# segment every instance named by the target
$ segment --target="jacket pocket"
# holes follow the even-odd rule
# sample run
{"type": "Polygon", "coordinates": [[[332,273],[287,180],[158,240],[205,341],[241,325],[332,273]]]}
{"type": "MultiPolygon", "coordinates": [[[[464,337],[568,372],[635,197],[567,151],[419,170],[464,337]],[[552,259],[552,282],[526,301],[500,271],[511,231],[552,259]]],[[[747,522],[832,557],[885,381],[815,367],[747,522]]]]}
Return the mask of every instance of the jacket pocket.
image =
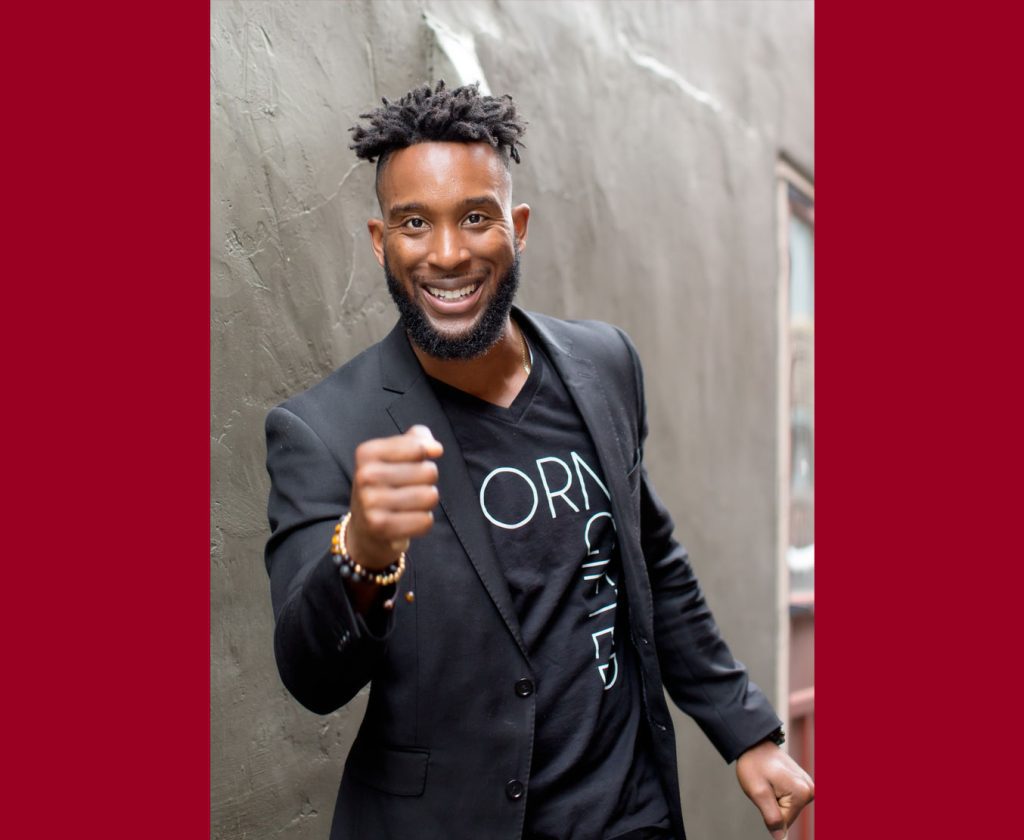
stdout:
{"type": "Polygon", "coordinates": [[[400,796],[420,796],[424,793],[429,757],[427,750],[363,746],[357,744],[353,749],[346,764],[346,771],[354,781],[385,793],[400,796]]]}

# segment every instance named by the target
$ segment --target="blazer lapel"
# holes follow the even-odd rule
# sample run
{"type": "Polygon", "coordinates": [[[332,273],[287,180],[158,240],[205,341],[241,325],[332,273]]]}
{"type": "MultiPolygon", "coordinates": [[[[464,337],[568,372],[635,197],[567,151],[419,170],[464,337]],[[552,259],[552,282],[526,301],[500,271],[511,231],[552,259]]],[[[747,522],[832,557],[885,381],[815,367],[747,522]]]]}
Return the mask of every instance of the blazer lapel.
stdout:
{"type": "MultiPolygon", "coordinates": [[[[626,462],[624,453],[629,449],[619,437],[620,420],[613,416],[613,407],[601,379],[593,363],[586,359],[573,355],[573,342],[557,335],[516,307],[515,312],[518,322],[525,325],[533,338],[542,344],[578,409],[595,447],[604,477],[611,494],[612,511],[619,535],[617,541],[621,553],[631,553],[632,541],[625,538],[623,527],[638,529],[639,524],[629,504],[630,494],[627,478],[630,465],[626,462]]],[[[633,577],[631,564],[623,561],[623,568],[629,579],[633,577]]]]}
{"type": "Polygon", "coordinates": [[[457,440],[448,418],[435,395],[399,323],[381,344],[381,379],[384,388],[397,394],[387,411],[402,434],[415,424],[426,425],[444,448],[444,453],[438,461],[440,506],[500,615],[524,656],[528,658],[505,577],[497,560],[482,517],[479,513],[477,498],[457,440]]]}

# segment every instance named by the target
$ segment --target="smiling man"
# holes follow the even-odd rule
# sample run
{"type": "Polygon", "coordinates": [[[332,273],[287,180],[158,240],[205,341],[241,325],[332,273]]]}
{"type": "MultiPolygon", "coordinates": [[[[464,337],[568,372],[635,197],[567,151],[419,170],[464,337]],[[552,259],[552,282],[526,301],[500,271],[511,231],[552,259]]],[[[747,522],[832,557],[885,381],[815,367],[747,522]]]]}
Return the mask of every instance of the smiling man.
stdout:
{"type": "Polygon", "coordinates": [[[673,734],[661,686],[698,723],[736,773],[777,839],[814,794],[811,780],[781,749],[780,720],[720,636],[668,514],[650,484],[642,459],[646,425],[640,360],[625,333],[603,323],[563,321],[513,308],[530,207],[512,204],[511,160],[518,163],[523,124],[510,97],[481,96],[474,86],[453,89],[421,87],[363,117],[369,124],[352,129],[357,156],[376,162],[380,217],[368,222],[371,243],[401,317],[391,334],[310,389],[270,411],[267,421],[270,538],[266,554],[276,620],[275,652],[283,682],[301,703],[320,714],[338,709],[369,683],[368,709],[345,765],[330,838],[616,840],[684,837],[673,734]]]}

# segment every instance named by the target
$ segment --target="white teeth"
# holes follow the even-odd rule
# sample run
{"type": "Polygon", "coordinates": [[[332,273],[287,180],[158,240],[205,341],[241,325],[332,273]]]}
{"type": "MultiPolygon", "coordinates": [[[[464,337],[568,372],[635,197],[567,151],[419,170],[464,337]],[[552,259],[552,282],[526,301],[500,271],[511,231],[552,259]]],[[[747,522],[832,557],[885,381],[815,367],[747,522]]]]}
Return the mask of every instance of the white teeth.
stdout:
{"type": "Polygon", "coordinates": [[[430,294],[442,300],[453,301],[471,295],[477,288],[479,284],[474,283],[455,290],[450,291],[428,286],[426,288],[430,294]]]}

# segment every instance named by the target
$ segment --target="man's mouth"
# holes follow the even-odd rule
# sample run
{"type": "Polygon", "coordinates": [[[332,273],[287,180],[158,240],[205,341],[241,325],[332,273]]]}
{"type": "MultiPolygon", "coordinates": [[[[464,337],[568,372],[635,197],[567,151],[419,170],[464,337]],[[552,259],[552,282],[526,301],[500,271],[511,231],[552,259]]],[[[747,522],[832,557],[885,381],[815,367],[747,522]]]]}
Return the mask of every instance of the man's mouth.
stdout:
{"type": "Polygon", "coordinates": [[[475,282],[456,289],[448,290],[432,286],[425,286],[426,291],[432,296],[442,301],[456,301],[470,296],[481,286],[480,282],[475,282]]]}

